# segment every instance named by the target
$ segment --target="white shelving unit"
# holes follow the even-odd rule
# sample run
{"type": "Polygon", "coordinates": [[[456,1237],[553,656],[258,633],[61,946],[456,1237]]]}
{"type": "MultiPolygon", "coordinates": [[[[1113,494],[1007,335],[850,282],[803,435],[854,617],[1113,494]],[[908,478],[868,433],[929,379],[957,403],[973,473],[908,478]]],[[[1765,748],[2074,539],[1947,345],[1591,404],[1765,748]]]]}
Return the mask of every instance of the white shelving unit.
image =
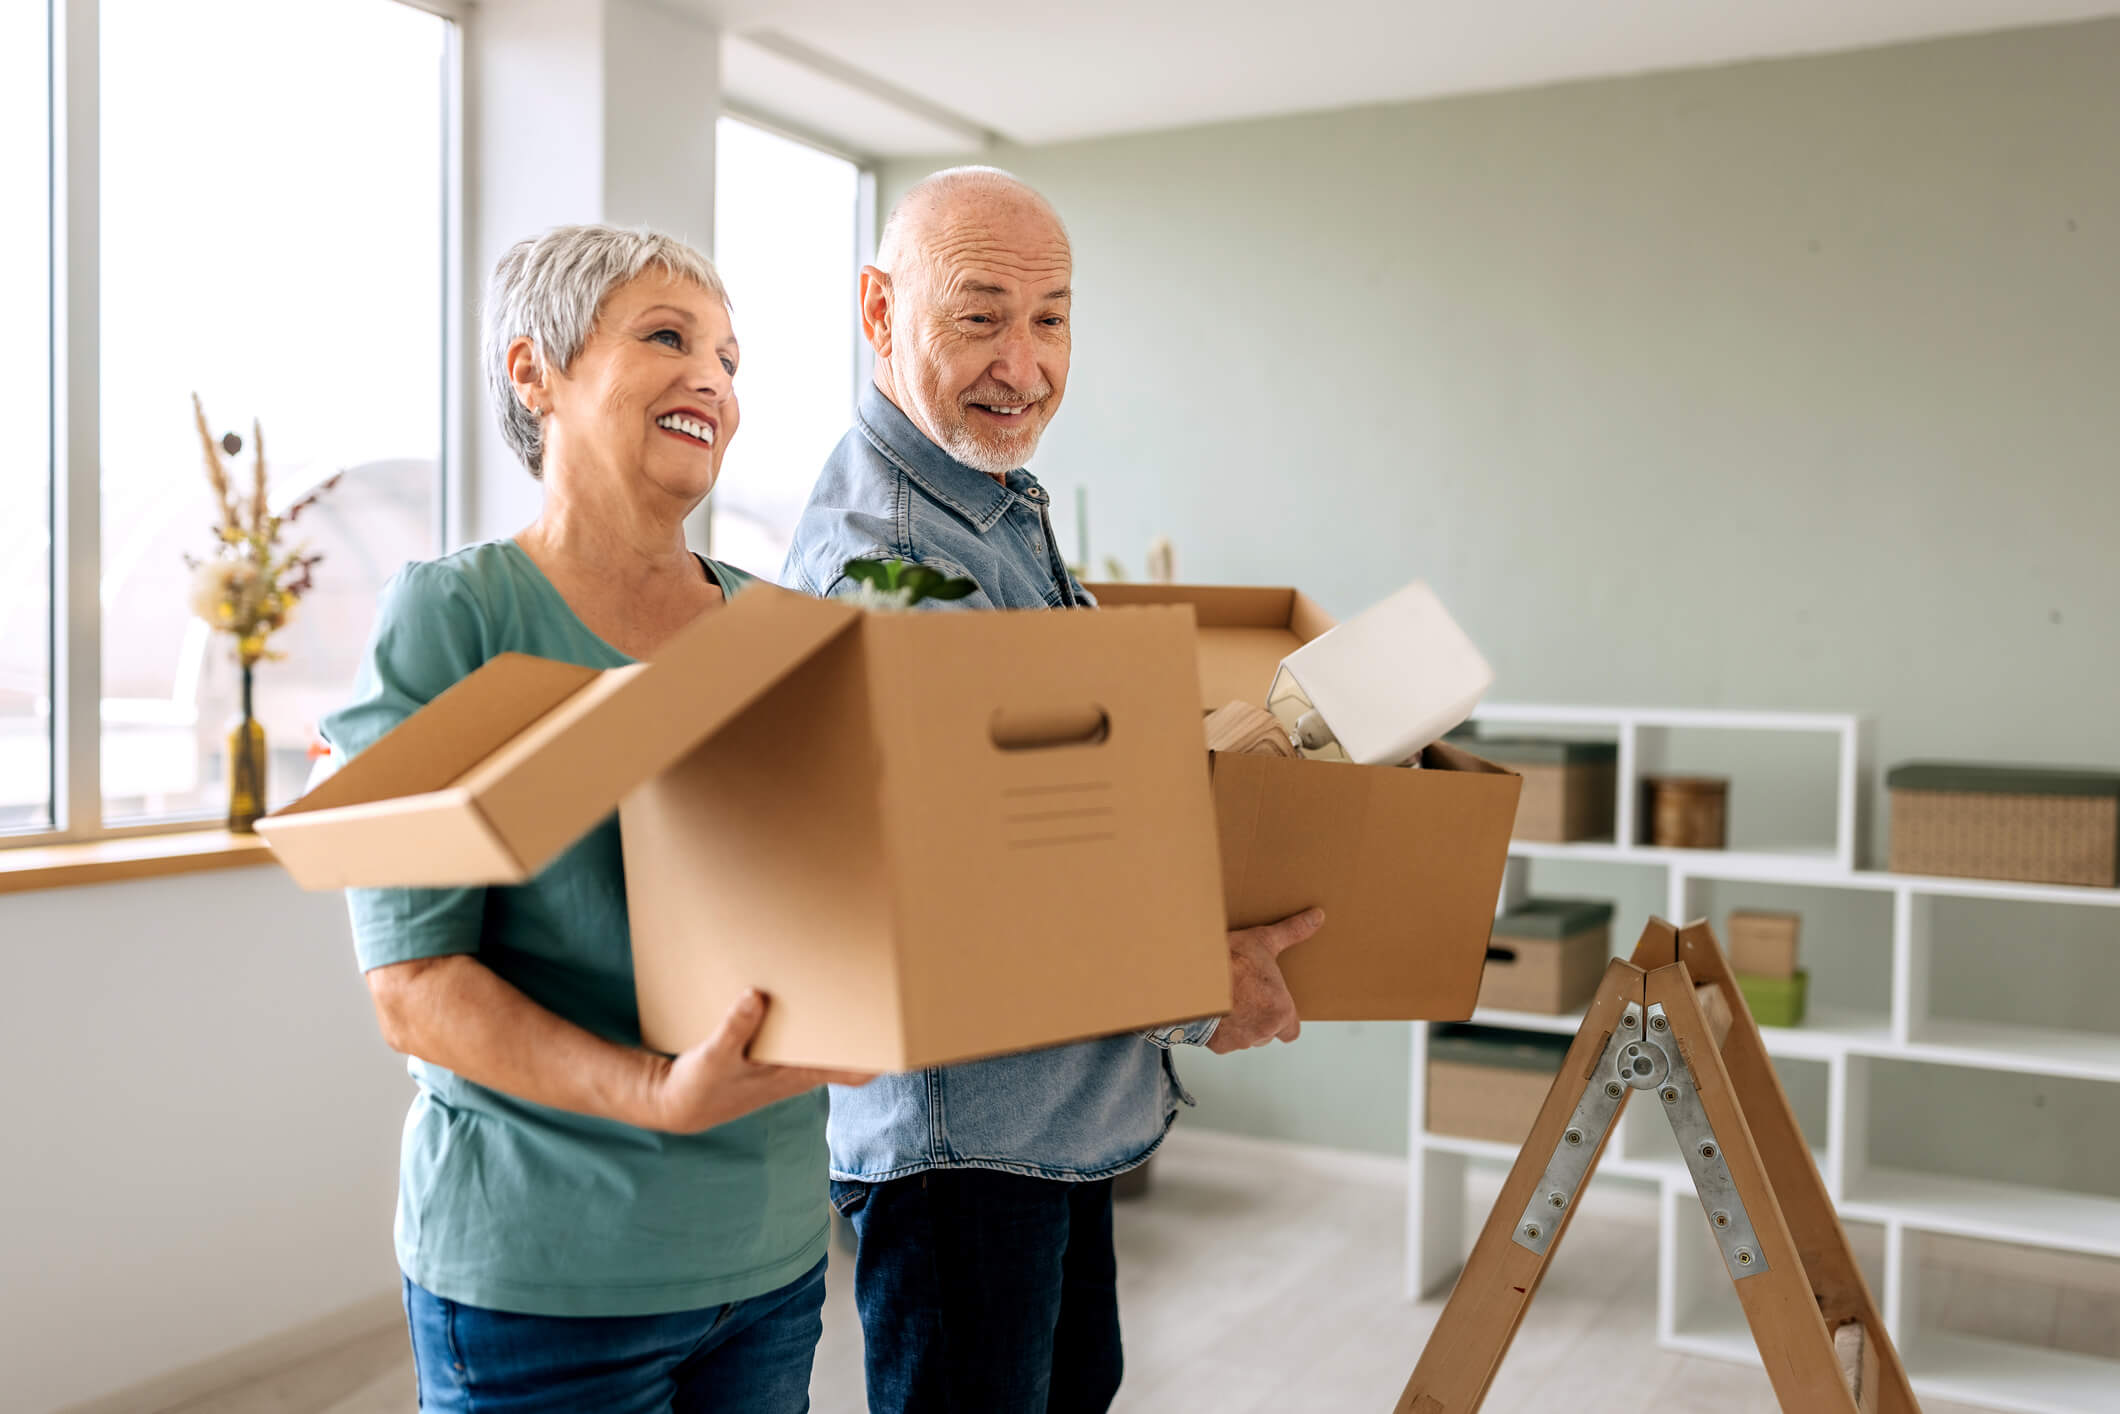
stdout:
{"type": "MultiPolygon", "coordinates": [[[[1917,1084],[1951,1087],[1955,1076],[2048,1077],[2092,1098],[2088,1123],[2120,1127],[2120,1034],[1935,1015],[1930,987],[1937,908],[1951,899],[2120,909],[2120,891],[1906,875],[1860,868],[1870,776],[1868,723],[1857,715],[1487,705],[1474,718],[1488,736],[1499,726],[1618,739],[1617,817],[1612,842],[1513,843],[1500,909],[1527,895],[1532,867],[1544,859],[1665,871],[1664,916],[1678,922],[1704,915],[1703,897],[1725,883],[1857,893],[1880,918],[1889,901],[1889,935],[1868,945],[1889,951],[1889,990],[1854,1007],[1815,997],[1804,1026],[1762,1028],[1831,1193],[1858,1246],[1876,1248],[1870,1280],[1917,1390],[1925,1395],[2041,1414],[2120,1410],[2120,1348],[2109,1359],[1961,1334],[1922,1320],[1915,1243],[1926,1233],[2112,1259],[2120,1279],[2120,1184],[2103,1193],[1922,1171],[1871,1161],[1874,1136],[1890,1132],[1896,1116],[1870,1104],[1878,1068],[1918,1066],[1917,1084]],[[1680,850],[1637,845],[1636,805],[1644,760],[1658,755],[1660,732],[1809,733],[1823,738],[1837,769],[1829,814],[1808,842],[1784,849],[1680,850]]],[[[1601,1162],[1596,1182],[1652,1183],[1660,1194],[1659,1339],[1669,1349],[1757,1364],[1758,1356],[1718,1263],[1696,1198],[1660,1114],[1631,1105],[1601,1162]]],[[[1468,1163],[1512,1163],[1516,1146],[1427,1133],[1425,1076],[1430,1025],[1413,1026],[1406,1283],[1415,1298],[1446,1290],[1484,1213],[1467,1212],[1464,1178],[1468,1163]]],[[[1476,1024],[1572,1035],[1581,1017],[1481,1010],[1476,1024]]],[[[1965,1115],[1970,1143],[1980,1143],[1978,1111],[1965,1115]]],[[[1615,953],[1631,952],[1635,937],[1614,934],[1615,953]]],[[[1742,810],[1744,778],[1733,783],[1732,804],[1742,810]]]]}

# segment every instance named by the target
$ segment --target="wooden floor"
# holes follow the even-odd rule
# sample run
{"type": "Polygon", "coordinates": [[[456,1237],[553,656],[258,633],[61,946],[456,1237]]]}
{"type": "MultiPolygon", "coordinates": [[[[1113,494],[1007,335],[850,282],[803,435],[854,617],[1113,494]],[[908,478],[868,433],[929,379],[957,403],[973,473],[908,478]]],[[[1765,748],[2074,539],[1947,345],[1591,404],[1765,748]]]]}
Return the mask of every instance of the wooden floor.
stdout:
{"type": "MultiPolygon", "coordinates": [[[[1118,1238],[1128,1371],[1116,1412],[1209,1409],[1218,1414],[1308,1414],[1312,1411],[1389,1414],[1441,1304],[1408,1305],[1400,1296],[1403,1198],[1399,1165],[1384,1160],[1348,1159],[1197,1131],[1177,1135],[1155,1165],[1152,1195],[1119,1208],[1118,1238]]],[[[1757,1369],[1668,1354],[1654,1344],[1654,1202],[1616,1188],[1595,1192],[1572,1227],[1485,1406],[1485,1414],[1627,1414],[1649,1407],[1694,1414],[1777,1414],[1765,1376],[1757,1369]]],[[[415,1395],[403,1332],[386,1329],[272,1377],[182,1405],[181,1414],[411,1414],[415,1395]]],[[[861,1414],[860,1348],[846,1253],[834,1251],[825,1324],[813,1384],[814,1414],[861,1414]]],[[[1978,1414],[1970,1406],[1931,1403],[1924,1414],[1978,1414]]],[[[1500,1186],[1498,1172],[1470,1180],[1488,1190],[1500,1186]]]]}

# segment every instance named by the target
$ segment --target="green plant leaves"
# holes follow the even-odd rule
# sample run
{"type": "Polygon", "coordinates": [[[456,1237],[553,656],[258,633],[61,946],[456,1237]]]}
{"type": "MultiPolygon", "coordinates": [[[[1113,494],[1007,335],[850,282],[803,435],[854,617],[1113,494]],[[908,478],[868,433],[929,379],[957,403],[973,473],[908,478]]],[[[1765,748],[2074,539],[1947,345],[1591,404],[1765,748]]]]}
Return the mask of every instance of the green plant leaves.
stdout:
{"type": "Polygon", "coordinates": [[[949,601],[962,599],[977,591],[977,583],[969,579],[948,576],[928,566],[897,559],[883,560],[855,559],[847,562],[843,572],[847,577],[882,593],[900,595],[907,606],[925,600],[949,601]]]}

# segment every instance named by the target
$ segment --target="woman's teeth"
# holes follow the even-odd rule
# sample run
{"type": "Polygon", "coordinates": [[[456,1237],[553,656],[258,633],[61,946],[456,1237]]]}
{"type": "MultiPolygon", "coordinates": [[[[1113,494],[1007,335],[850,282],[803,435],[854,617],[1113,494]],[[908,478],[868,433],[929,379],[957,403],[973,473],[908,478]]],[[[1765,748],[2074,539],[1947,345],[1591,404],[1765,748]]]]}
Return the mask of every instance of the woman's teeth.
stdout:
{"type": "Polygon", "coordinates": [[[713,426],[679,415],[672,414],[659,418],[655,422],[658,427],[679,432],[712,447],[715,439],[713,426]]]}

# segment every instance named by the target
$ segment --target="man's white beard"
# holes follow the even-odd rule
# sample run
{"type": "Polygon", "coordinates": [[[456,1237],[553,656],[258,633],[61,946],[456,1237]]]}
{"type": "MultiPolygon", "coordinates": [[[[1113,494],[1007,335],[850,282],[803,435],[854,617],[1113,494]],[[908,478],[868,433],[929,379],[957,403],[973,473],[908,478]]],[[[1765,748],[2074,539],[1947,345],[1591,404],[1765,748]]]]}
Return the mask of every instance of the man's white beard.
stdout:
{"type": "MultiPolygon", "coordinates": [[[[951,402],[938,407],[921,408],[928,422],[942,433],[937,442],[951,457],[970,468],[992,476],[1001,476],[1027,465],[1043,429],[1028,438],[1018,451],[1009,449],[1018,445],[1014,440],[1003,447],[979,440],[969,420],[970,408],[965,403],[951,402]]],[[[1021,416],[1027,418],[1031,415],[1027,409],[1021,416]]],[[[1049,389],[1043,396],[1050,397],[1049,389]]]]}
{"type": "Polygon", "coordinates": [[[1034,435],[1019,454],[1007,449],[988,445],[979,441],[969,426],[968,419],[953,430],[943,449],[961,463],[986,474],[1000,476],[1027,464],[1038,440],[1034,435]]]}

